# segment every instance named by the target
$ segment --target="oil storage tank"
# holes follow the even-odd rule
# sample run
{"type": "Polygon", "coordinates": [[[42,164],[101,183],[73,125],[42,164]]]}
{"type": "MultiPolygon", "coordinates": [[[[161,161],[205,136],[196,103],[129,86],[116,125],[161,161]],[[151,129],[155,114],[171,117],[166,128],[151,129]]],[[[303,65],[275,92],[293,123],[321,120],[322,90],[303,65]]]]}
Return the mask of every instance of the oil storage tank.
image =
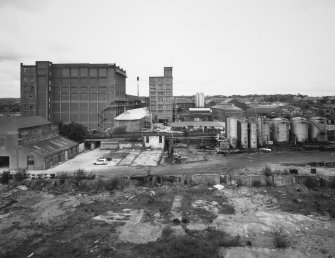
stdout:
{"type": "Polygon", "coordinates": [[[308,121],[306,118],[298,117],[292,117],[290,121],[290,128],[291,138],[293,141],[300,142],[307,142],[308,140],[308,121]]]}
{"type": "Polygon", "coordinates": [[[238,139],[239,147],[243,149],[247,149],[248,147],[248,121],[245,119],[243,119],[238,121],[238,139]]]}
{"type": "Polygon", "coordinates": [[[277,143],[287,143],[289,140],[289,122],[287,119],[283,118],[276,118],[272,119],[272,136],[274,142],[277,143]]]}
{"type": "Polygon", "coordinates": [[[258,119],[258,144],[259,146],[263,146],[268,144],[268,141],[271,141],[271,120],[263,117],[258,119]]]}
{"type": "Polygon", "coordinates": [[[250,131],[249,129],[250,133],[250,148],[252,149],[256,149],[257,147],[257,123],[255,122],[250,122],[250,131]]]}
{"type": "Polygon", "coordinates": [[[321,117],[313,117],[309,119],[309,139],[310,141],[325,142],[328,140],[327,133],[327,126],[326,119],[321,117]]]}
{"type": "Polygon", "coordinates": [[[238,133],[237,128],[237,118],[229,117],[227,117],[226,120],[226,135],[230,142],[232,148],[236,148],[237,146],[238,133]]]}

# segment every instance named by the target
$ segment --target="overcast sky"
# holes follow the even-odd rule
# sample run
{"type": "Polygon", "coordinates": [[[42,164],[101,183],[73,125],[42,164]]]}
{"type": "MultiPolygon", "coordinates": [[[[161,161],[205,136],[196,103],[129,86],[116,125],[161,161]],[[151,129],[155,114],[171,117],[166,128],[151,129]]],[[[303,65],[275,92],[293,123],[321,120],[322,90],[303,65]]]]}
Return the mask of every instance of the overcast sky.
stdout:
{"type": "Polygon", "coordinates": [[[299,93],[315,96],[335,95],[335,1],[331,0],[234,0],[228,1],[218,0],[47,0],[0,0],[0,97],[20,97],[20,63],[34,64],[36,60],[46,60],[56,63],[70,62],[115,63],[127,71],[127,94],[136,94],[136,77],[140,76],[140,95],[148,95],[148,76],[163,76],[163,66],[173,66],[174,86],[174,95],[192,95],[201,90],[206,95],[256,94],[299,93]]]}

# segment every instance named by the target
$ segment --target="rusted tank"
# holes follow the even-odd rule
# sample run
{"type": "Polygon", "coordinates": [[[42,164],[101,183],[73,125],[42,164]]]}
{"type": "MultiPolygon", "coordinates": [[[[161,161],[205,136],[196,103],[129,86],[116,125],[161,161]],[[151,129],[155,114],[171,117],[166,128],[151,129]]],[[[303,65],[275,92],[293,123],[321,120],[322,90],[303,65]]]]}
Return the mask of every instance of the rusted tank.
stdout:
{"type": "Polygon", "coordinates": [[[238,139],[239,145],[241,149],[247,149],[248,147],[248,121],[244,119],[243,119],[239,121],[238,122],[239,135],[238,139]]]}
{"type": "Polygon", "coordinates": [[[309,140],[312,141],[321,142],[325,142],[328,140],[327,133],[327,123],[325,118],[319,117],[313,117],[309,119],[309,140]]]}
{"type": "Polygon", "coordinates": [[[257,123],[255,122],[250,122],[249,126],[250,128],[250,148],[252,149],[256,149],[257,147],[257,123]]]}
{"type": "Polygon", "coordinates": [[[237,128],[237,118],[229,117],[227,117],[226,122],[226,129],[227,133],[226,135],[230,142],[232,148],[236,148],[237,146],[238,133],[237,128]]]}
{"type": "Polygon", "coordinates": [[[259,118],[258,121],[258,144],[259,146],[263,146],[267,144],[271,139],[271,120],[267,118],[259,118]]]}
{"type": "Polygon", "coordinates": [[[272,119],[272,137],[274,142],[279,143],[284,143],[289,141],[289,122],[287,119],[283,118],[276,118],[272,119]]]}
{"type": "Polygon", "coordinates": [[[290,128],[291,138],[293,141],[300,142],[307,142],[308,140],[308,120],[305,118],[299,117],[295,117],[290,119],[290,128]]]}

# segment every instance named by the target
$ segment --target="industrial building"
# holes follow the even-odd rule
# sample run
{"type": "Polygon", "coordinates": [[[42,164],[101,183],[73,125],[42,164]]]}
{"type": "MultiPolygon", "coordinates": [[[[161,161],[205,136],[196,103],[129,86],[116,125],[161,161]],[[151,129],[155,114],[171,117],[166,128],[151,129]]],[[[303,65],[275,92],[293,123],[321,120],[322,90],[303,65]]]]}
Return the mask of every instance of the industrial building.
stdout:
{"type": "Polygon", "coordinates": [[[149,88],[150,106],[150,110],[153,116],[153,121],[161,123],[168,123],[173,121],[173,84],[172,67],[164,67],[164,76],[156,77],[149,77],[149,88]]]}
{"type": "Polygon", "coordinates": [[[41,117],[0,117],[0,169],[13,169],[24,168],[29,170],[44,169],[54,166],[71,158],[78,154],[78,143],[72,141],[59,135],[58,130],[58,126],[41,117]]]}
{"type": "Polygon", "coordinates": [[[141,132],[145,129],[152,129],[152,118],[150,112],[146,109],[148,108],[136,108],[138,109],[134,109],[128,110],[124,112],[115,118],[114,117],[115,122],[115,126],[125,127],[125,131],[128,132],[141,132]]]}
{"type": "Polygon", "coordinates": [[[23,117],[32,116],[40,116],[50,121],[55,122],[61,121],[65,123],[76,122],[81,124],[87,127],[91,130],[100,128],[105,129],[113,127],[113,118],[125,111],[125,110],[142,106],[140,98],[137,104],[133,97],[126,94],[126,71],[122,69],[114,64],[100,64],[78,63],[55,64],[48,61],[36,61],[35,65],[21,65],[21,114],[23,117]]]}
{"type": "Polygon", "coordinates": [[[197,108],[201,108],[205,107],[205,101],[203,92],[197,92],[195,95],[195,107],[197,108]]]}
{"type": "Polygon", "coordinates": [[[226,118],[229,117],[238,117],[242,118],[244,116],[245,112],[244,110],[238,107],[233,104],[219,104],[211,107],[213,114],[213,120],[226,121],[226,118]]]}

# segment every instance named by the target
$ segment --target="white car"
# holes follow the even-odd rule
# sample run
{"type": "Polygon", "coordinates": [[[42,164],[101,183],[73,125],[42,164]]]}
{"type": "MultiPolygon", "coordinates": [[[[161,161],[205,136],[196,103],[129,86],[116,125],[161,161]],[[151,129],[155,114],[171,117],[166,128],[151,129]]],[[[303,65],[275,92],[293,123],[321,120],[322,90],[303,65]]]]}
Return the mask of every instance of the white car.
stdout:
{"type": "Polygon", "coordinates": [[[93,165],[106,165],[107,163],[107,159],[105,158],[101,158],[97,159],[97,160],[93,162],[93,165]]]}

